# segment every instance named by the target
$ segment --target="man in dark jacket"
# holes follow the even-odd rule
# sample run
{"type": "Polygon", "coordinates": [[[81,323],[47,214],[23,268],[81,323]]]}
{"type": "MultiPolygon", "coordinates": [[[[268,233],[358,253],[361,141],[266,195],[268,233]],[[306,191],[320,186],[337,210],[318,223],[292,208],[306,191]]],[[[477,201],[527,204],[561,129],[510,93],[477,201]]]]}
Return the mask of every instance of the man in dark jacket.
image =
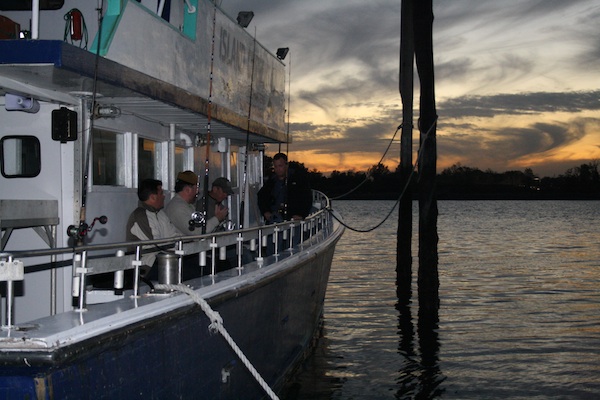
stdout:
{"type": "Polygon", "coordinates": [[[305,175],[292,169],[288,169],[288,162],[287,155],[283,153],[278,153],[273,157],[274,173],[258,192],[258,205],[261,213],[267,223],[274,223],[281,222],[285,220],[303,220],[310,212],[312,204],[312,196],[309,184],[305,175]]]}

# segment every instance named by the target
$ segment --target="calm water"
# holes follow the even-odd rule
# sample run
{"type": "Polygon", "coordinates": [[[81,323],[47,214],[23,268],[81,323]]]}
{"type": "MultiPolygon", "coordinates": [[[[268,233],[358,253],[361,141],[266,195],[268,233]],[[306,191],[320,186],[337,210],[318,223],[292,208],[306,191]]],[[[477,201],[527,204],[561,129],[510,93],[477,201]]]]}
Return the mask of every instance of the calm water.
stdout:
{"type": "MultiPolygon", "coordinates": [[[[347,230],[337,247],[326,300],[324,337],[285,397],[292,399],[358,399],[431,398],[454,399],[600,399],[600,202],[544,201],[443,201],[438,203],[440,297],[439,322],[436,330],[419,324],[416,281],[417,267],[416,218],[413,224],[415,239],[413,246],[413,299],[410,310],[397,311],[395,272],[397,213],[374,233],[357,233],[347,230]]],[[[388,201],[336,201],[335,205],[350,226],[364,229],[375,225],[394,204],[388,201]]]]}

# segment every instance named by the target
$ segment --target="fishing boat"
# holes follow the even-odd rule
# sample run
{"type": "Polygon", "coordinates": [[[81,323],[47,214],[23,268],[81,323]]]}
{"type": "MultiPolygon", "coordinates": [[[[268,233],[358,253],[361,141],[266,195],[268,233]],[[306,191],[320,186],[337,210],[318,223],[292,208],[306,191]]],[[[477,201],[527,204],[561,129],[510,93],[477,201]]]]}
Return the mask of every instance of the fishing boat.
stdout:
{"type": "Polygon", "coordinates": [[[312,192],[312,212],[307,218],[266,225],[256,205],[256,196],[266,173],[263,163],[267,149],[290,141],[285,122],[285,50],[265,49],[245,28],[252,13],[244,12],[232,19],[213,0],[112,0],[104,1],[46,0],[0,1],[0,231],[0,292],[2,296],[2,328],[0,332],[0,397],[8,399],[162,398],[275,398],[289,376],[307,354],[320,328],[329,272],[336,244],[344,229],[324,193],[312,192]],[[159,179],[168,199],[173,196],[177,173],[188,170],[197,172],[201,198],[216,177],[228,177],[234,192],[227,200],[229,220],[219,232],[204,232],[204,211],[190,215],[190,235],[126,243],[127,216],[137,207],[137,185],[145,178],[159,179]],[[159,270],[157,282],[141,279],[142,256],[155,253],[159,270]],[[196,274],[187,280],[183,260],[194,255],[196,274]],[[229,268],[219,266],[228,259],[229,268]]]}

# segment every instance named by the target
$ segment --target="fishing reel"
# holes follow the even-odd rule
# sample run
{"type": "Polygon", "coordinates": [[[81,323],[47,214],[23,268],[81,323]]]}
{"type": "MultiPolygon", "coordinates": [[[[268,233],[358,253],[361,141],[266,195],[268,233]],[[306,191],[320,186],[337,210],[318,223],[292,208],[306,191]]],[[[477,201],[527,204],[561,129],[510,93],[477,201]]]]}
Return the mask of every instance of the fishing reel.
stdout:
{"type": "Polygon", "coordinates": [[[226,219],[222,221],[212,230],[213,234],[215,232],[220,232],[231,231],[236,229],[236,225],[233,221],[229,219],[226,219]]]}
{"type": "Polygon", "coordinates": [[[199,212],[197,211],[193,213],[192,212],[191,218],[189,221],[189,230],[191,231],[195,230],[196,227],[200,227],[205,226],[206,222],[206,218],[203,212],[199,212]]]}
{"type": "Polygon", "coordinates": [[[67,235],[72,238],[79,239],[83,238],[86,234],[92,230],[96,222],[100,222],[102,224],[106,224],[108,218],[105,216],[101,216],[95,218],[89,226],[84,220],[80,222],[79,226],[71,225],[67,228],[67,235]]]}

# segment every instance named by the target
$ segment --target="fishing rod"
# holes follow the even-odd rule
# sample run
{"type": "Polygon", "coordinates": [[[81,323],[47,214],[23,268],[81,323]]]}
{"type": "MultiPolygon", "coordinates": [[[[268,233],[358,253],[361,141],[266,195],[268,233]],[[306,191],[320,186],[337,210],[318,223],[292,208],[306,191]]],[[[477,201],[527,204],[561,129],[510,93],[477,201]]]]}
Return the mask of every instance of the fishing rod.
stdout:
{"type": "Polygon", "coordinates": [[[287,133],[286,150],[286,154],[289,160],[289,153],[290,131],[290,118],[291,96],[291,65],[292,67],[291,58],[291,53],[290,56],[288,66],[288,99],[287,104],[288,102],[287,111],[287,133]]]}
{"type": "Polygon", "coordinates": [[[91,147],[94,124],[96,106],[97,88],[98,75],[100,52],[100,48],[102,35],[103,9],[103,0],[99,0],[97,11],[98,11],[98,38],[95,59],[91,111],[90,123],[87,141],[85,144],[84,169],[82,187],[79,226],[70,225],[67,230],[67,235],[75,239],[77,245],[82,245],[84,238],[91,229],[97,220],[104,224],[108,219],[104,216],[95,219],[90,227],[86,222],[86,212],[87,194],[89,175],[91,147]]]}
{"type": "Polygon", "coordinates": [[[202,234],[206,234],[206,226],[208,211],[209,196],[208,191],[209,180],[210,162],[211,129],[212,109],[213,76],[215,45],[216,20],[217,6],[216,1],[214,1],[213,18],[212,40],[211,47],[211,56],[209,78],[209,96],[208,101],[207,124],[206,154],[205,161],[204,187],[203,202],[203,211],[204,217],[202,221],[202,234]]]}
{"type": "Polygon", "coordinates": [[[247,169],[248,165],[249,145],[250,130],[251,114],[252,106],[253,84],[254,72],[255,64],[256,42],[256,26],[255,31],[253,45],[253,50],[251,72],[251,74],[249,104],[247,125],[244,163],[243,178],[243,183],[241,197],[240,207],[239,228],[242,229],[244,224],[245,210],[245,200],[247,181],[247,169]]]}
{"type": "Polygon", "coordinates": [[[287,220],[288,216],[288,191],[289,169],[289,165],[290,157],[289,153],[290,133],[290,124],[291,88],[291,53],[288,65],[288,97],[287,118],[287,122],[286,155],[287,158],[286,163],[286,175],[284,183],[285,192],[284,201],[284,213],[283,217],[287,220]]]}

